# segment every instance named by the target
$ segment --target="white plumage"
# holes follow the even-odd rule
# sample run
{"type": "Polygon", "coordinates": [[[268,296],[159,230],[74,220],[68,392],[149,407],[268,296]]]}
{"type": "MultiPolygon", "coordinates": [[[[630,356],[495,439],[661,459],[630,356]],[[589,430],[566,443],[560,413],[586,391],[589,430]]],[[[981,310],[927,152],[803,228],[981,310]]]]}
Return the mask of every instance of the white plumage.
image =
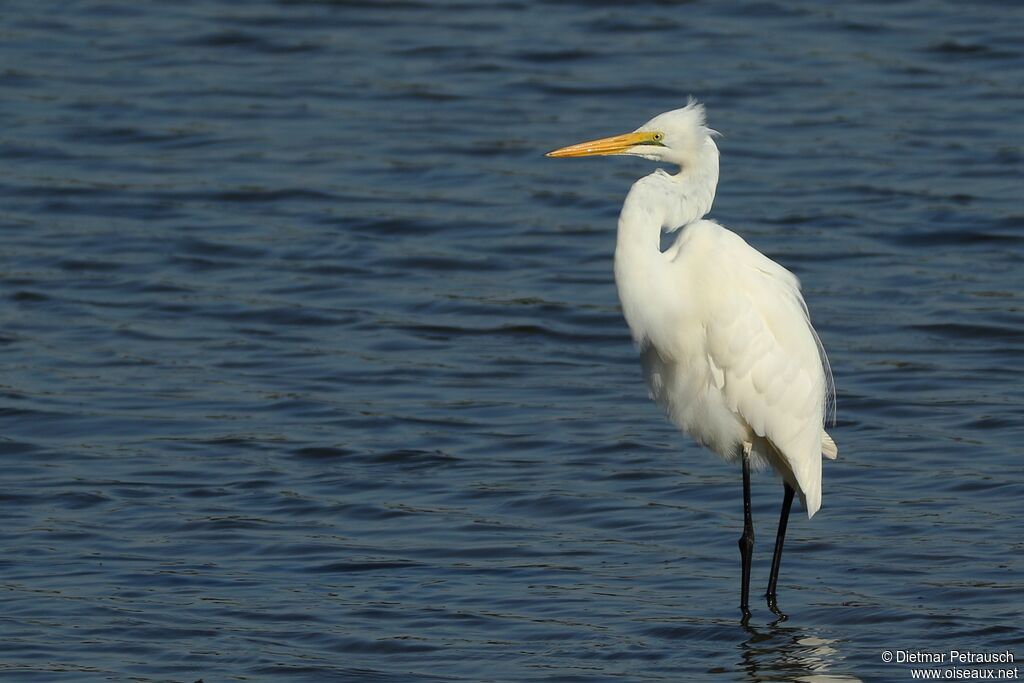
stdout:
{"type": "MultiPolygon", "coordinates": [[[[712,131],[705,124],[703,107],[692,100],[687,107],[659,115],[634,132],[563,148],[548,155],[563,157],[628,154],[679,166],[675,174],[660,169],[636,182],[628,193],[619,219],[614,274],[624,315],[641,353],[642,363],[652,396],[677,425],[724,459],[771,466],[800,497],[810,518],[821,507],[822,456],[836,458],[837,448],[822,424],[834,399],[828,362],[811,322],[795,276],[716,222],[703,219],[713,204],[719,173],[719,154],[712,131]],[[661,251],[661,231],[680,231],[671,248],[661,251]]],[[[774,611],[774,582],[769,587],[769,604],[774,611]]],[[[782,523],[776,554],[781,553],[782,523]]],[[[788,518],[788,493],[783,515],[788,518]]]]}
{"type": "Polygon", "coordinates": [[[821,454],[836,457],[835,445],[822,427],[830,381],[814,332],[809,322],[796,277],[748,245],[742,238],[710,220],[698,220],[685,227],[669,251],[654,257],[644,269],[635,268],[619,248],[616,253],[616,277],[625,316],[640,348],[643,366],[653,398],[664,408],[674,423],[719,455],[733,462],[741,455],[743,444],[749,444],[754,466],[771,465],[799,494],[810,518],[821,505],[821,454]],[[658,269],[664,269],[660,276],[678,297],[655,327],[643,318],[645,284],[658,269]]]}

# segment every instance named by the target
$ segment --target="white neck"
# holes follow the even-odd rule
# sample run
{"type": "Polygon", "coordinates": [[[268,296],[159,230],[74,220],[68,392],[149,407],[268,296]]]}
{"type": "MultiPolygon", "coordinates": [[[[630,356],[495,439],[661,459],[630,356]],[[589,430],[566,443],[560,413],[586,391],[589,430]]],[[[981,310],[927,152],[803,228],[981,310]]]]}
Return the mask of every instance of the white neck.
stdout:
{"type": "MultiPolygon", "coordinates": [[[[662,230],[674,231],[702,218],[712,207],[718,180],[718,151],[709,138],[707,154],[691,169],[683,169],[675,176],[660,170],[635,182],[628,194],[619,218],[615,258],[615,277],[624,314],[637,343],[644,344],[644,338],[662,328],[669,320],[649,320],[646,315],[652,307],[644,304],[672,289],[667,258],[660,249],[662,230]]],[[[680,292],[680,306],[684,303],[680,292]]]]}

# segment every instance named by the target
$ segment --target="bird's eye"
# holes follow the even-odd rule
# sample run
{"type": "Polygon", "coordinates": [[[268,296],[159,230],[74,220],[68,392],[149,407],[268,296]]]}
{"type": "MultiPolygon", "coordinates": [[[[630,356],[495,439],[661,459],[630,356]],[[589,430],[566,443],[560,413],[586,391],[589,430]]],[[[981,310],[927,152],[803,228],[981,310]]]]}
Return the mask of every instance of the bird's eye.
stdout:
{"type": "Polygon", "coordinates": [[[656,142],[660,142],[664,139],[664,134],[660,132],[654,134],[653,139],[656,142]]]}

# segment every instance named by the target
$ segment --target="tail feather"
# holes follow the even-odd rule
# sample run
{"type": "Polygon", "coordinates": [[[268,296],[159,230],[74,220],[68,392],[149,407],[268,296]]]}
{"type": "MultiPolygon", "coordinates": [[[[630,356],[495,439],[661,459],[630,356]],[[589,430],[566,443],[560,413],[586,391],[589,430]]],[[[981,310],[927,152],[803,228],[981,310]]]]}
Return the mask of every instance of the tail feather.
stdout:
{"type": "Polygon", "coordinates": [[[829,459],[836,459],[838,454],[838,447],[832,438],[828,433],[823,431],[822,434],[822,443],[821,447],[823,456],[829,459]]]}

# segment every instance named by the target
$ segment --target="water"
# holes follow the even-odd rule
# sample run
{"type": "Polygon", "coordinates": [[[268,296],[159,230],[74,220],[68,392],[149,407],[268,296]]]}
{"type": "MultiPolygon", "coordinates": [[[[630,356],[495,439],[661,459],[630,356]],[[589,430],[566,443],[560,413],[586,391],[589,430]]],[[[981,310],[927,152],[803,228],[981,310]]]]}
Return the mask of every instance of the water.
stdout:
{"type": "MultiPolygon", "coordinates": [[[[910,680],[910,664],[882,662],[883,650],[1010,651],[1024,658],[1021,518],[1024,513],[1024,347],[1021,180],[1024,163],[1024,10],[1018,2],[744,3],[409,2],[63,3],[58,10],[17,2],[5,7],[0,52],[0,168],[2,419],[0,676],[17,681],[790,681],[910,680]],[[738,626],[739,474],[677,434],[648,400],[611,281],[615,216],[630,182],[652,168],[641,160],[554,161],[541,155],[557,146],[627,130],[698,95],[722,137],[722,182],[713,215],[799,274],[836,374],[840,460],[826,463],[824,505],[813,521],[793,515],[779,601],[792,619],[774,626],[758,597],[750,630],[738,626]]],[[[781,487],[766,473],[754,478],[755,594],[764,589],[781,487]]]]}

